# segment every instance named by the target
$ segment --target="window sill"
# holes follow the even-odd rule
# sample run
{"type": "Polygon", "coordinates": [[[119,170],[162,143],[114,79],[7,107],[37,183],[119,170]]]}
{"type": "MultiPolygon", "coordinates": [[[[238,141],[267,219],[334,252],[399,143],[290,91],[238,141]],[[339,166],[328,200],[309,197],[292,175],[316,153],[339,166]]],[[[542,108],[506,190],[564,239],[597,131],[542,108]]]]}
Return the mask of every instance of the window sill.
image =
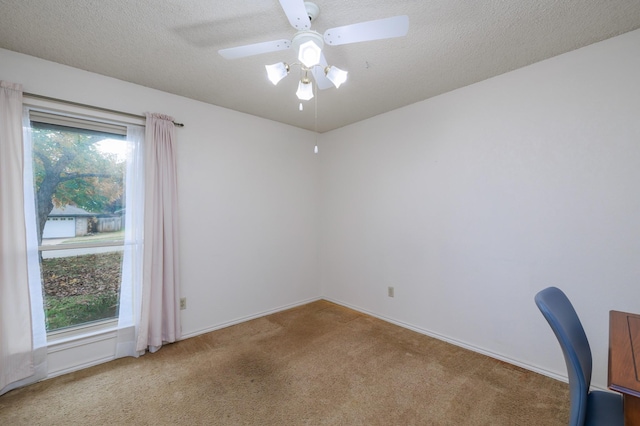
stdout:
{"type": "Polygon", "coordinates": [[[47,342],[48,346],[54,345],[58,345],[67,343],[82,339],[89,338],[112,332],[117,330],[118,319],[111,319],[94,323],[57,331],[54,331],[47,334],[47,342]]]}

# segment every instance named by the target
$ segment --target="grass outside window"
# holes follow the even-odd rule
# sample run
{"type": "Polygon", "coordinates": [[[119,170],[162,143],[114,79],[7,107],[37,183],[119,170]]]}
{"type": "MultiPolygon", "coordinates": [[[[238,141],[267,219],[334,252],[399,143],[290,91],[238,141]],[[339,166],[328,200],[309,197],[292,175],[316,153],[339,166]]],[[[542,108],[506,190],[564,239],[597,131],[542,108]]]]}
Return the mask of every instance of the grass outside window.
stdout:
{"type": "Polygon", "coordinates": [[[121,274],[122,250],[106,253],[86,254],[75,256],[42,259],[42,272],[45,307],[46,328],[48,332],[107,319],[117,318],[121,274]]]}

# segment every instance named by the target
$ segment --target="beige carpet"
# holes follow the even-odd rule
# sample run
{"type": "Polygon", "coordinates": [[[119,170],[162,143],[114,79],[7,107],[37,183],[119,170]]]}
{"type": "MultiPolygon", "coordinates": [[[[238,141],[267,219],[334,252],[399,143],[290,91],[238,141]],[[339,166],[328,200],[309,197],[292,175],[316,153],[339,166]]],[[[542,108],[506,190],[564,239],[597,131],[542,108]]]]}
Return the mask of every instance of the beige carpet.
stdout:
{"type": "Polygon", "coordinates": [[[121,359],[12,391],[0,397],[0,425],[493,425],[565,425],[568,420],[568,386],[555,380],[460,348],[325,301],[320,301],[165,346],[159,352],[136,359],[121,359]]]}

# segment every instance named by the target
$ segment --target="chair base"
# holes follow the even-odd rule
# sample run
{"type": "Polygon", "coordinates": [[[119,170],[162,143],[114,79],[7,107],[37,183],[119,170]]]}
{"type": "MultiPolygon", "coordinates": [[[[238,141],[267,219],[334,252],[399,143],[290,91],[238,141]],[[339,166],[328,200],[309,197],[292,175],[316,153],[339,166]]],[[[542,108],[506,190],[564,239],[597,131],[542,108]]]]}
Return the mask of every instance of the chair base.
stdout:
{"type": "Polygon", "coordinates": [[[622,396],[616,393],[601,391],[593,391],[588,394],[587,407],[585,426],[624,426],[623,401],[622,396]]]}

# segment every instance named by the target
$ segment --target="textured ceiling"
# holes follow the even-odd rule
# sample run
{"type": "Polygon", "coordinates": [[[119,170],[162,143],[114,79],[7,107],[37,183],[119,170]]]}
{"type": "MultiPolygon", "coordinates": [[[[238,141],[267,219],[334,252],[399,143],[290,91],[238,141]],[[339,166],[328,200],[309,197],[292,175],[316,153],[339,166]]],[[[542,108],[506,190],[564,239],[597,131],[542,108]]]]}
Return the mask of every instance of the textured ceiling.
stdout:
{"type": "MultiPolygon", "coordinates": [[[[194,99],[311,130],[315,128],[315,99],[304,103],[305,109],[300,113],[295,93],[298,73],[296,69],[275,87],[267,80],[264,65],[281,61],[296,62],[292,50],[227,61],[216,52],[220,49],[265,41],[290,38],[295,34],[277,0],[0,0],[0,47],[194,99]]],[[[317,130],[323,132],[365,119],[589,44],[640,28],[640,0],[634,0],[431,0],[427,1],[315,0],[321,11],[311,28],[321,33],[328,28],[399,15],[409,15],[409,31],[406,37],[338,46],[326,46],[324,52],[329,63],[349,71],[349,80],[342,87],[319,91],[317,98],[317,130]]]]}

